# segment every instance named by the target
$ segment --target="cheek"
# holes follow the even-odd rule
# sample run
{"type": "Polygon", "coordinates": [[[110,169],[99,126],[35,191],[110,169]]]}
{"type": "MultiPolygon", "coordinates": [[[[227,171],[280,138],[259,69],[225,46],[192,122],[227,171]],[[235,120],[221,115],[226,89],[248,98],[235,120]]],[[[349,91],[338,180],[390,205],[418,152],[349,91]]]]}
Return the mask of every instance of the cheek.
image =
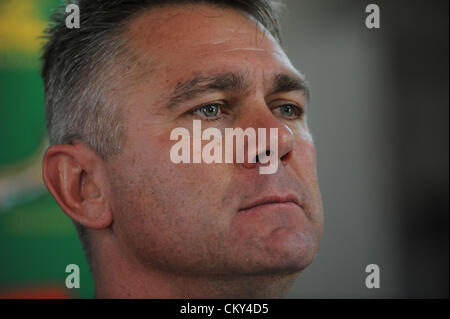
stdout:
{"type": "Polygon", "coordinates": [[[308,194],[307,195],[307,207],[313,222],[320,231],[323,221],[323,215],[322,200],[317,176],[316,155],[315,145],[311,142],[297,137],[292,159],[289,165],[292,174],[294,174],[304,185],[308,194]]]}
{"type": "MultiPolygon", "coordinates": [[[[140,189],[134,194],[127,192],[140,207],[139,211],[151,211],[152,217],[152,224],[168,227],[173,230],[177,229],[188,233],[195,228],[202,227],[225,227],[229,222],[231,215],[223,205],[228,186],[231,182],[231,165],[220,164],[186,163],[174,164],[170,158],[170,149],[177,142],[169,140],[169,134],[152,135],[148,140],[142,139],[139,144],[136,138],[133,144],[128,145],[129,149],[127,162],[123,165],[129,173],[124,179],[134,179],[133,187],[139,185],[140,189]]],[[[145,221],[141,220],[134,223],[141,223],[140,227],[145,221]]]]}
{"type": "Polygon", "coordinates": [[[290,165],[294,170],[297,176],[298,175],[302,180],[306,179],[311,183],[317,183],[316,151],[312,140],[304,139],[300,132],[296,136],[292,159],[290,165]]]}
{"type": "Polygon", "coordinates": [[[297,142],[301,142],[308,143],[312,145],[313,145],[313,139],[308,127],[306,118],[301,121],[296,121],[292,123],[289,125],[293,132],[295,132],[295,138],[297,142]]]}
{"type": "Polygon", "coordinates": [[[189,252],[195,247],[199,254],[207,252],[207,245],[223,242],[231,223],[232,215],[231,209],[223,204],[223,199],[231,179],[229,170],[232,166],[221,164],[214,165],[200,164],[175,164],[171,162],[169,153],[171,145],[165,137],[157,136],[148,141],[145,148],[136,145],[136,150],[128,153],[126,160],[116,167],[120,168],[113,196],[116,205],[117,221],[116,225],[123,241],[138,250],[141,256],[151,255],[164,257],[169,251],[180,257],[189,252]]]}

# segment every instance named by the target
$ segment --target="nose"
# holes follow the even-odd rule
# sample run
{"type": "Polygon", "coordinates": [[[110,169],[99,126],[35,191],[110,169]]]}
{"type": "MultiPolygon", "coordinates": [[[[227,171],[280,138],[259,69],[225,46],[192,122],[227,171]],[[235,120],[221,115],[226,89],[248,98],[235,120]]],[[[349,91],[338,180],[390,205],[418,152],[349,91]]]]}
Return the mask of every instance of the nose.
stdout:
{"type": "Polygon", "coordinates": [[[283,166],[287,166],[291,160],[294,147],[294,133],[282,120],[276,117],[264,102],[264,108],[260,108],[246,114],[246,118],[242,120],[241,124],[247,128],[253,128],[256,133],[256,143],[252,144],[251,139],[246,139],[244,148],[246,153],[242,164],[245,168],[252,169],[268,163],[269,158],[273,157],[280,161],[283,166]],[[257,113],[255,117],[255,112],[257,113]]]}

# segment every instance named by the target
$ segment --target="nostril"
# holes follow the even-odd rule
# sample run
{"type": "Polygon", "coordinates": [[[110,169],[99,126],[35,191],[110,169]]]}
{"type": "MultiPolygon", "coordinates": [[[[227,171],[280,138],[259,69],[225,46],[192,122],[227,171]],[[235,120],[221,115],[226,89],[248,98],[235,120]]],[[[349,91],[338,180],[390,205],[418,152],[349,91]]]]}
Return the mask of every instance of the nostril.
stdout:
{"type": "Polygon", "coordinates": [[[284,163],[285,163],[290,160],[291,154],[293,152],[288,152],[279,159],[284,163]]]}
{"type": "MultiPolygon", "coordinates": [[[[265,155],[266,157],[270,157],[271,153],[271,152],[270,150],[266,150],[265,153],[265,155]]],[[[255,160],[256,163],[259,163],[260,161],[260,156],[258,155],[256,155],[255,160]]]]}

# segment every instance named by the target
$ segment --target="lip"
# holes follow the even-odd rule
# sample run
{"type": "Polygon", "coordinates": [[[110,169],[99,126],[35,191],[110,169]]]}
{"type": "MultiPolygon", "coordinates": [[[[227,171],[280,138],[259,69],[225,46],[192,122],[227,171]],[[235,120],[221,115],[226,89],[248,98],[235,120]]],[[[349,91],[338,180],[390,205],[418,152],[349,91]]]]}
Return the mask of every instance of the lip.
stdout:
{"type": "Polygon", "coordinates": [[[283,196],[277,195],[269,195],[271,196],[266,196],[262,197],[239,209],[238,212],[239,213],[252,209],[260,207],[263,207],[264,205],[279,204],[294,204],[301,208],[303,208],[302,207],[299,200],[297,196],[293,195],[287,195],[283,196]]]}

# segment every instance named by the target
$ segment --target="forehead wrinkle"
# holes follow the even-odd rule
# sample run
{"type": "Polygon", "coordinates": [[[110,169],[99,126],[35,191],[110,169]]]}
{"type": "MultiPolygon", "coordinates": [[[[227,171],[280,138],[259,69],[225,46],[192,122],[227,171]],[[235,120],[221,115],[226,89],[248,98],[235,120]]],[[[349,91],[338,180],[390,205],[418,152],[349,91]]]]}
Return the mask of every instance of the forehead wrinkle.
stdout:
{"type": "Polygon", "coordinates": [[[242,51],[240,50],[245,51],[252,51],[263,52],[267,52],[267,50],[266,49],[258,48],[247,47],[243,48],[237,48],[224,50],[224,52],[227,52],[242,51]]]}

